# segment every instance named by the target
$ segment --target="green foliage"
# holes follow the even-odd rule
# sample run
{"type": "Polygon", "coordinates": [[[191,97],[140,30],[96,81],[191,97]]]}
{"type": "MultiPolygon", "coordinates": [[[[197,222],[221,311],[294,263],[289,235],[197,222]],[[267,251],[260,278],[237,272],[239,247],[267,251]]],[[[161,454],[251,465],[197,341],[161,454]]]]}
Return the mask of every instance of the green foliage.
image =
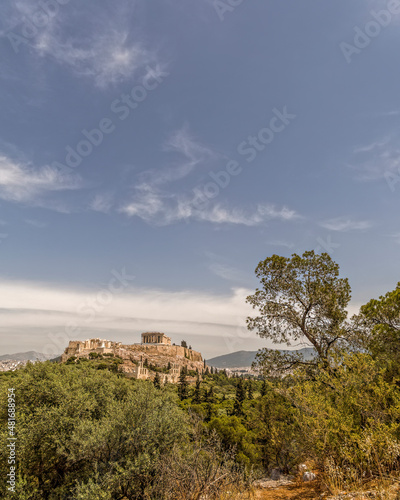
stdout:
{"type": "Polygon", "coordinates": [[[157,372],[153,381],[154,386],[156,389],[160,389],[161,387],[161,381],[159,373],[157,372]]]}
{"type": "Polygon", "coordinates": [[[250,378],[247,384],[247,396],[249,400],[253,399],[253,384],[251,379],[250,378]]]}
{"type": "Polygon", "coordinates": [[[237,383],[236,390],[236,395],[234,405],[234,414],[240,417],[243,413],[243,402],[246,398],[246,391],[243,382],[244,381],[240,378],[237,383]]]}
{"type": "Polygon", "coordinates": [[[389,292],[378,299],[372,299],[365,305],[361,307],[360,314],[352,318],[354,324],[355,336],[358,347],[367,348],[374,358],[379,359],[382,364],[391,368],[391,375],[400,374],[399,366],[400,360],[400,281],[394,290],[389,292]]]}
{"type": "Polygon", "coordinates": [[[195,404],[199,404],[201,401],[201,383],[199,377],[197,377],[196,384],[192,399],[192,403],[195,404]]]}
{"type": "Polygon", "coordinates": [[[254,443],[254,435],[245,427],[237,416],[222,416],[211,419],[209,426],[212,429],[216,431],[226,448],[234,447],[237,461],[248,466],[257,464],[259,456],[258,455],[259,451],[257,447],[254,443]]]}
{"type": "Polygon", "coordinates": [[[180,374],[178,386],[178,394],[181,401],[187,398],[188,396],[188,384],[186,376],[186,372],[182,369],[180,374]]]}
{"type": "MultiPolygon", "coordinates": [[[[389,443],[395,444],[400,436],[400,395],[397,385],[386,381],[384,371],[368,354],[357,353],[343,355],[342,359],[338,359],[334,378],[327,371],[321,371],[314,382],[300,381],[286,392],[301,411],[299,421],[304,449],[309,455],[314,453],[314,458],[321,460],[323,456],[331,456],[336,463],[367,467],[369,472],[380,463],[385,463],[390,456],[380,442],[385,434],[385,446],[389,443]],[[371,456],[376,453],[375,466],[371,461],[371,456]]],[[[397,458],[400,458],[399,449],[397,458]]]]}
{"type": "MultiPolygon", "coordinates": [[[[130,499],[144,498],[144,492],[151,488],[157,473],[159,460],[176,444],[186,442],[189,427],[184,413],[180,410],[172,393],[167,391],[158,391],[148,382],[132,382],[105,370],[99,371],[87,365],[79,367],[46,363],[38,363],[18,371],[13,381],[17,400],[18,443],[18,465],[17,498],[46,499],[71,497],[78,498],[103,498],[99,496],[90,497],[90,492],[104,491],[104,498],[120,498],[125,496],[130,499]]],[[[0,393],[0,418],[4,425],[7,420],[7,405],[6,398],[9,380],[1,376],[0,393]]],[[[6,447],[0,449],[1,472],[5,478],[7,472],[6,447]]],[[[1,498],[9,498],[3,481],[0,491],[1,498]]],[[[6,427],[2,425],[2,439],[6,438],[6,427]]]]}
{"type": "Polygon", "coordinates": [[[259,308],[260,316],[253,318],[248,318],[247,322],[249,330],[257,330],[257,334],[274,342],[288,344],[306,339],[315,348],[317,359],[313,361],[306,361],[300,355],[284,354],[265,348],[258,360],[261,368],[268,374],[272,371],[281,372],[300,365],[314,366],[320,362],[328,364],[331,352],[349,336],[348,328],[345,322],[347,315],[346,307],[350,299],[350,287],[347,279],[339,278],[339,267],[326,252],[320,255],[308,250],[301,256],[294,254],[289,258],[274,255],[259,263],[256,269],[256,275],[260,280],[262,288],[256,290],[255,294],[248,297],[247,301],[255,308],[259,308]]]}

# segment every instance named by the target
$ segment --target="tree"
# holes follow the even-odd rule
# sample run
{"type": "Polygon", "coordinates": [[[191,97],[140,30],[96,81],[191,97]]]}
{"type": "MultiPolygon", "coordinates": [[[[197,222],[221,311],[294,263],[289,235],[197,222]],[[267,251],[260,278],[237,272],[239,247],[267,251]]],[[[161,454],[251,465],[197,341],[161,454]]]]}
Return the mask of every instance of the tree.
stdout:
{"type": "Polygon", "coordinates": [[[181,341],[181,346],[185,348],[189,347],[187,346],[187,342],[184,340],[181,341]]]}
{"type": "Polygon", "coordinates": [[[262,397],[266,395],[268,390],[268,388],[267,384],[266,379],[264,379],[261,387],[261,395],[262,397]]]}
{"type": "Polygon", "coordinates": [[[213,385],[212,387],[211,385],[209,391],[205,390],[204,402],[213,403],[215,403],[215,398],[213,385]]]}
{"type": "Polygon", "coordinates": [[[183,368],[180,374],[178,386],[178,393],[180,400],[185,400],[188,396],[188,384],[185,371],[184,372],[183,368]]]}
{"type": "Polygon", "coordinates": [[[243,379],[240,378],[237,383],[236,388],[236,393],[234,405],[234,414],[238,416],[242,415],[243,413],[243,402],[246,398],[246,393],[245,388],[243,383],[243,379]]]}
{"type": "MultiPolygon", "coordinates": [[[[54,364],[48,362],[31,364],[12,373],[12,383],[2,375],[0,379],[0,408],[7,408],[8,387],[15,387],[18,406],[18,475],[14,494],[8,493],[6,480],[0,483],[0,498],[41,499],[64,498],[110,500],[114,498],[138,499],[149,498],[166,498],[153,492],[154,478],[158,476],[161,467],[173,449],[184,451],[191,436],[187,418],[178,405],[176,395],[168,391],[157,391],[152,384],[144,381],[136,381],[134,385],[127,379],[107,370],[98,370],[90,362],[79,365],[54,364]]],[[[9,449],[5,446],[0,448],[0,471],[5,479],[10,471],[8,461],[9,449]]],[[[0,435],[2,442],[6,442],[8,415],[7,410],[0,413],[0,435]]]]}
{"type": "Polygon", "coordinates": [[[248,381],[247,390],[248,398],[249,400],[253,399],[253,385],[251,379],[248,381]]]}
{"type": "Polygon", "coordinates": [[[353,316],[353,323],[356,334],[355,340],[358,348],[362,350],[368,349],[375,358],[379,358],[381,362],[388,363],[398,366],[400,359],[400,281],[394,290],[387,293],[377,299],[372,299],[365,305],[361,307],[359,315],[353,316]]]}
{"type": "Polygon", "coordinates": [[[346,307],[350,299],[350,286],[347,279],[339,278],[339,267],[327,253],[317,254],[313,251],[307,251],[301,256],[294,254],[290,258],[274,255],[259,263],[255,272],[261,283],[262,287],[256,290],[255,294],[247,297],[247,301],[255,308],[259,309],[260,315],[254,318],[248,318],[247,322],[249,330],[257,330],[258,335],[279,344],[286,344],[290,346],[293,341],[311,344],[316,352],[313,360],[305,360],[301,353],[282,353],[269,349],[264,349],[257,355],[257,363],[267,375],[272,371],[281,372],[300,365],[314,367],[319,363],[328,368],[330,355],[336,348],[349,340],[350,330],[346,322],[347,314],[346,307]]]}
{"type": "Polygon", "coordinates": [[[211,402],[208,402],[206,406],[206,409],[205,422],[210,422],[210,421],[214,415],[215,411],[214,412],[213,406],[211,402]]]}
{"type": "Polygon", "coordinates": [[[153,383],[156,388],[159,389],[161,388],[161,381],[160,376],[158,372],[156,372],[155,379],[154,377],[153,383]]]}
{"type": "Polygon", "coordinates": [[[171,370],[171,362],[168,362],[167,369],[168,371],[171,370]]]}
{"type": "Polygon", "coordinates": [[[192,403],[195,404],[200,404],[201,400],[201,384],[199,376],[197,376],[195,389],[193,394],[192,403]]]}

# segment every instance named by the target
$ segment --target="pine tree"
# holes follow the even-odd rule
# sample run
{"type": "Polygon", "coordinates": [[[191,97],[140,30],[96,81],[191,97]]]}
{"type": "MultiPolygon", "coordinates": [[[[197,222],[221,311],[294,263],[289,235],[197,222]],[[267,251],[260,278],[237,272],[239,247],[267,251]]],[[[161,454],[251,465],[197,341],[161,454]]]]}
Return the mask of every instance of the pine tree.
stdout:
{"type": "Polygon", "coordinates": [[[145,367],[147,368],[148,366],[148,359],[146,358],[145,357],[144,366],[145,367]]]}
{"type": "Polygon", "coordinates": [[[188,396],[188,383],[186,379],[186,374],[182,369],[179,379],[178,389],[178,393],[180,400],[185,400],[188,396]]]}
{"type": "Polygon", "coordinates": [[[201,383],[199,377],[199,375],[196,380],[196,384],[195,389],[193,394],[192,403],[195,404],[200,404],[201,400],[201,383]]]}
{"type": "Polygon", "coordinates": [[[208,403],[206,408],[206,412],[205,421],[209,423],[214,414],[213,407],[211,403],[208,403]]]}
{"type": "Polygon", "coordinates": [[[253,386],[251,378],[248,382],[247,392],[249,401],[250,400],[253,399],[253,386]]]}
{"type": "Polygon", "coordinates": [[[155,377],[153,381],[154,386],[158,389],[161,389],[161,381],[160,376],[158,372],[157,371],[155,377]]]}
{"type": "Polygon", "coordinates": [[[246,398],[246,392],[243,384],[243,380],[240,378],[237,383],[236,390],[236,395],[234,405],[234,414],[240,417],[243,413],[243,402],[246,398]]]}
{"type": "Polygon", "coordinates": [[[261,389],[261,395],[262,397],[266,395],[267,393],[267,383],[265,379],[264,378],[263,383],[261,389]]]}
{"type": "Polygon", "coordinates": [[[213,386],[211,386],[208,393],[207,398],[208,402],[211,403],[215,403],[215,399],[214,390],[213,386]]]}
{"type": "Polygon", "coordinates": [[[172,363],[168,362],[167,369],[168,371],[171,370],[171,364],[172,363]]]}

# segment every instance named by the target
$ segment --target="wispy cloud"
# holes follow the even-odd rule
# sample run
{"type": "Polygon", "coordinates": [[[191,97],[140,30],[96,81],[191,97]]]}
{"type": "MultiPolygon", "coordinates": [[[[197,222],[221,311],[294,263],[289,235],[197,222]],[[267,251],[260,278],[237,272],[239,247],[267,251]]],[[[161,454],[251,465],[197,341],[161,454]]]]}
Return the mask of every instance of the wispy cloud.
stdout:
{"type": "MultiPolygon", "coordinates": [[[[137,2],[122,0],[108,9],[102,9],[93,4],[80,5],[78,11],[72,3],[60,7],[56,15],[50,17],[44,26],[38,29],[38,33],[30,39],[29,43],[39,58],[50,58],[57,64],[63,65],[76,75],[92,79],[98,87],[104,88],[130,79],[140,72],[144,72],[146,66],[157,62],[156,50],[147,47],[138,22],[139,17],[136,12],[137,2]]],[[[13,11],[8,13],[16,25],[15,31],[24,18],[29,19],[38,9],[38,5],[27,0],[20,0],[13,5],[13,11]]]]}
{"type": "Polygon", "coordinates": [[[89,205],[89,208],[94,211],[105,213],[109,213],[112,208],[113,204],[113,195],[110,193],[99,193],[95,195],[95,196],[92,200],[89,205]]]}
{"type": "Polygon", "coordinates": [[[291,242],[287,242],[282,240],[272,240],[274,241],[267,242],[267,245],[273,246],[277,246],[286,248],[291,249],[295,247],[295,244],[291,242]]]}
{"type": "Polygon", "coordinates": [[[339,231],[344,232],[348,231],[363,230],[369,229],[372,225],[371,221],[361,220],[355,220],[350,218],[342,217],[338,217],[321,222],[320,225],[326,229],[334,231],[339,231]]]}
{"type": "Polygon", "coordinates": [[[248,286],[250,281],[249,276],[242,271],[232,266],[225,263],[219,262],[211,262],[208,266],[211,272],[222,279],[232,283],[246,285],[248,286]]]}
{"type": "Polygon", "coordinates": [[[31,226],[36,228],[41,229],[45,228],[47,225],[47,224],[41,221],[33,219],[25,219],[25,223],[31,226]]]}
{"type": "Polygon", "coordinates": [[[356,173],[357,179],[364,181],[370,181],[383,178],[387,175],[396,173],[400,171],[400,147],[397,140],[388,137],[378,141],[376,141],[366,145],[357,147],[354,151],[353,157],[349,165],[356,173]]]}
{"type": "Polygon", "coordinates": [[[166,164],[158,168],[145,170],[138,175],[138,183],[139,189],[146,188],[152,190],[167,184],[183,180],[198,168],[210,168],[213,163],[220,159],[219,155],[211,149],[202,144],[191,134],[187,125],[173,132],[163,145],[162,149],[167,152],[177,154],[177,158],[169,160],[166,164]]]}
{"type": "Polygon", "coordinates": [[[279,208],[271,204],[260,204],[252,209],[245,209],[226,206],[220,203],[210,204],[201,210],[195,207],[192,199],[174,194],[169,194],[153,189],[147,184],[136,188],[136,194],[133,200],[121,207],[120,211],[131,217],[136,216],[147,222],[162,225],[166,225],[185,220],[194,220],[218,224],[226,224],[250,226],[258,226],[272,220],[290,221],[301,218],[299,214],[286,207],[279,208]]]}
{"type": "MultiPolygon", "coordinates": [[[[258,226],[275,219],[289,221],[301,218],[299,214],[287,207],[278,207],[273,204],[263,203],[248,208],[232,207],[222,202],[208,201],[205,207],[200,209],[194,201],[193,190],[191,195],[187,194],[187,184],[183,187],[176,184],[197,172],[197,177],[204,177],[214,165],[226,160],[223,156],[202,144],[189,132],[188,125],[173,133],[163,146],[163,150],[178,154],[177,159],[157,169],[147,170],[139,174],[130,200],[120,206],[119,211],[131,217],[138,217],[147,222],[160,225],[166,225],[181,221],[195,220],[217,224],[226,224],[250,226],[258,226]]],[[[199,183],[192,177],[191,185],[195,187],[199,183]]]]}
{"type": "Polygon", "coordinates": [[[49,192],[72,190],[82,187],[82,182],[79,176],[62,174],[56,169],[49,166],[44,166],[39,168],[35,167],[31,164],[23,163],[12,159],[1,154],[0,159],[0,198],[8,201],[21,202],[35,205],[39,203],[42,197],[49,192]]]}

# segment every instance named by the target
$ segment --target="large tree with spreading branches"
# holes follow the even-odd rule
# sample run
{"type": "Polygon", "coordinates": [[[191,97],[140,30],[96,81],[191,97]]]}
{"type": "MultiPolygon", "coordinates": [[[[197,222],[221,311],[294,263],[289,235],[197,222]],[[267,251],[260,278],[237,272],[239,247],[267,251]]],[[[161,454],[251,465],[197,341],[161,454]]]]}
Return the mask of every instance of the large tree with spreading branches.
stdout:
{"type": "Polygon", "coordinates": [[[259,310],[259,316],[247,318],[248,329],[257,331],[259,336],[278,344],[311,346],[314,350],[314,359],[307,359],[299,352],[282,352],[270,349],[262,349],[257,356],[257,364],[265,374],[273,372],[281,372],[300,365],[311,367],[319,365],[328,367],[332,352],[350,338],[350,328],[346,321],[347,315],[346,307],[349,303],[351,290],[347,279],[339,277],[339,267],[327,253],[317,254],[313,251],[307,251],[301,255],[293,254],[290,258],[274,255],[259,263],[255,272],[260,281],[261,287],[256,289],[255,293],[246,298],[248,303],[259,310]]]}

